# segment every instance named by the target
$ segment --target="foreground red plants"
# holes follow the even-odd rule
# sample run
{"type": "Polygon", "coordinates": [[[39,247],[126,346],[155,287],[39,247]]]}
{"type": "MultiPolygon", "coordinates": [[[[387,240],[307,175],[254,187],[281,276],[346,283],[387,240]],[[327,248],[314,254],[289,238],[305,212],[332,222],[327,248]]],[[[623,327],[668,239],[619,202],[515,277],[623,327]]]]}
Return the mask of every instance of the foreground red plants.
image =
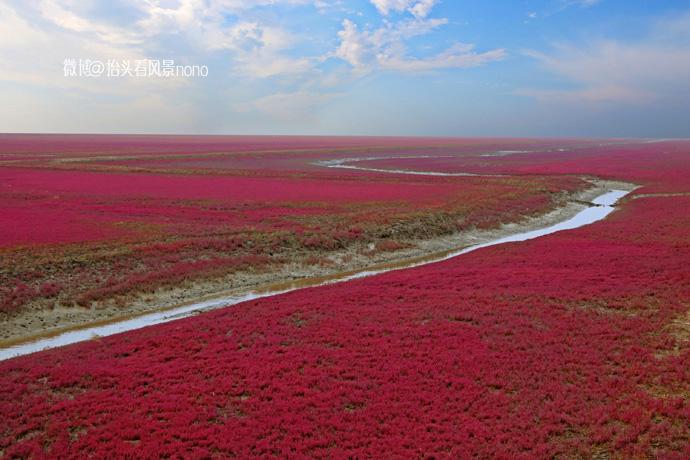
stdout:
{"type": "Polygon", "coordinates": [[[690,191],[674,186],[674,196],[647,196],[643,187],[603,222],[530,241],[487,248],[448,261],[341,284],[303,290],[117,336],[105,338],[0,363],[0,450],[8,457],[158,456],[215,457],[316,457],[581,458],[688,458],[690,454],[690,351],[685,324],[690,306],[690,191]]]}

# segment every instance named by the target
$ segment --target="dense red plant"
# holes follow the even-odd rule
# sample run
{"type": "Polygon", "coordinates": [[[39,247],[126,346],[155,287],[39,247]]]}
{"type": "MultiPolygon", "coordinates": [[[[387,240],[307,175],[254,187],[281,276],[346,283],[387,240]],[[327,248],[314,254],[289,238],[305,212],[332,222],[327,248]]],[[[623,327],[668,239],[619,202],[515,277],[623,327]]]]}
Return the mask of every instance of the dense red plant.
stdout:
{"type": "MultiPolygon", "coordinates": [[[[690,348],[683,327],[690,305],[690,191],[672,176],[669,183],[676,193],[629,199],[604,222],[530,241],[487,248],[444,262],[341,284],[308,289],[239,305],[171,323],[11,360],[0,364],[0,449],[7,457],[159,456],[214,457],[345,457],[551,458],[555,457],[682,458],[690,457],[690,348]]],[[[662,155],[658,157],[658,175],[649,179],[655,187],[666,184],[662,155]]],[[[627,177],[612,168],[606,174],[623,180],[627,177]]],[[[592,161],[591,168],[614,163],[592,161]]],[[[645,168],[637,177],[652,175],[645,168]]]]}
{"type": "Polygon", "coordinates": [[[452,172],[465,172],[483,174],[508,174],[589,175],[605,178],[616,178],[646,184],[645,192],[686,192],[690,170],[687,141],[669,141],[654,143],[615,141],[617,142],[602,142],[598,145],[581,145],[554,149],[543,145],[534,147],[534,151],[523,151],[519,148],[502,152],[485,149],[483,154],[475,155],[436,155],[424,158],[390,159],[371,160],[358,162],[358,166],[373,168],[452,172]]]}
{"type": "Polygon", "coordinates": [[[678,459],[688,455],[688,352],[663,329],[690,304],[688,216],[678,213],[690,205],[690,198],[637,199],[605,223],[525,243],[491,248],[446,262],[340,285],[311,289],[244,305],[169,324],[14,360],[1,364],[3,443],[6,455],[65,456],[123,454],[278,456],[419,456],[548,457],[565,454],[589,457],[606,450],[627,457],[651,455],[678,459]]]}
{"type": "MultiPolygon", "coordinates": [[[[364,145],[389,147],[400,139],[224,138],[189,138],[73,136],[14,136],[6,136],[0,151],[13,158],[3,163],[0,153],[0,251],[3,256],[0,266],[0,312],[12,313],[31,308],[78,305],[88,307],[95,302],[171,286],[181,281],[192,282],[221,277],[246,268],[248,259],[264,261],[252,268],[274,268],[286,260],[323,260],[324,253],[386,239],[419,237],[413,230],[424,227],[425,237],[475,227],[492,227],[558,206],[559,192],[576,190],[583,183],[572,177],[555,178],[533,177],[517,180],[504,178],[457,180],[429,177],[393,177],[383,174],[361,178],[316,166],[312,163],[335,153],[330,150],[314,150],[328,146],[339,149],[353,148],[357,154],[367,154],[355,148],[364,145]],[[264,166],[272,175],[232,171],[211,175],[185,169],[175,174],[141,170],[141,158],[157,161],[170,156],[185,163],[215,155],[214,149],[236,152],[223,155],[264,166]],[[138,167],[111,170],[115,158],[138,167]],[[287,158],[299,174],[282,169],[281,162],[287,158]],[[288,148],[305,149],[305,153],[281,151],[288,148]],[[62,286],[59,290],[43,288],[50,283],[62,286]],[[266,154],[256,150],[270,147],[274,153],[266,154]],[[435,228],[418,224],[433,221],[435,228]],[[53,143],[55,148],[39,153],[53,143]],[[99,171],[87,170],[98,165],[99,171]]],[[[441,141],[418,140],[424,148],[431,148],[441,141]]]]}

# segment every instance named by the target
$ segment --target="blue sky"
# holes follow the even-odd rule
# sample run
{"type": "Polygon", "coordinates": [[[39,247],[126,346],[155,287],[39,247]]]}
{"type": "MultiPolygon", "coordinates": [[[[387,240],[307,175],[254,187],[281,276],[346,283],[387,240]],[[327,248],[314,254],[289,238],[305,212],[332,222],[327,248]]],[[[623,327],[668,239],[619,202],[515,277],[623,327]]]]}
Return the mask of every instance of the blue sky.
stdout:
{"type": "Polygon", "coordinates": [[[424,0],[39,0],[33,1],[5,0],[0,7],[0,132],[58,132],[149,133],[513,136],[690,137],[690,1],[605,0],[479,1],[424,0]],[[93,78],[64,75],[64,59],[128,61],[174,59],[177,64],[208,66],[209,76],[184,78],[93,78]]]}

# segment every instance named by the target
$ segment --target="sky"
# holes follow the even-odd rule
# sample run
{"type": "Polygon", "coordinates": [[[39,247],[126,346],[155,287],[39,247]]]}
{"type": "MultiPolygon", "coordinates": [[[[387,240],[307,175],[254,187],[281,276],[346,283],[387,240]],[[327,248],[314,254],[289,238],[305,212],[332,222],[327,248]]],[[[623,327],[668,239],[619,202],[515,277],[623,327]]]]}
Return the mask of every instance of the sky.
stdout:
{"type": "Polygon", "coordinates": [[[690,137],[690,0],[481,0],[0,0],[0,132],[378,135],[568,137],[690,137]],[[149,69],[179,66],[196,66],[197,74],[164,76],[149,69]],[[87,72],[100,62],[112,73],[87,72]]]}

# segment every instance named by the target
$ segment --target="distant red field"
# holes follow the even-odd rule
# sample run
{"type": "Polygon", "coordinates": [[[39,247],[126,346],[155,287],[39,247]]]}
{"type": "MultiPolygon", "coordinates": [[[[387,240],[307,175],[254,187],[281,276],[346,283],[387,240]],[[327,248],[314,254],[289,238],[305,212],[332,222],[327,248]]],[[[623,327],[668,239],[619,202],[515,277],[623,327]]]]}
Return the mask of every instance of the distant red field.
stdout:
{"type": "Polygon", "coordinates": [[[357,162],[358,166],[373,168],[451,172],[463,172],[481,174],[517,174],[528,175],[539,174],[554,175],[565,174],[590,175],[605,178],[615,178],[628,180],[643,184],[647,187],[646,191],[661,192],[687,191],[687,180],[690,173],[690,162],[688,162],[688,141],[666,141],[661,144],[627,143],[620,141],[603,141],[598,145],[579,144],[576,148],[539,146],[536,151],[526,151],[516,148],[512,151],[498,150],[482,154],[468,155],[434,155],[424,158],[417,157],[369,160],[357,162]]]}
{"type": "MultiPolygon", "coordinates": [[[[357,239],[418,212],[469,216],[472,225],[490,224],[552,208],[558,191],[581,188],[581,175],[635,182],[640,185],[606,221],[530,241],[496,246],[434,264],[250,302],[162,325],[0,362],[0,452],[10,457],[158,456],[211,457],[313,457],[344,458],[389,457],[470,458],[690,458],[690,355],[688,321],[690,297],[690,142],[634,143],[555,141],[483,141],[469,147],[460,141],[443,140],[430,158],[369,160],[356,163],[371,168],[503,174],[507,177],[434,177],[328,170],[313,176],[311,155],[299,175],[290,167],[270,178],[223,166],[221,176],[175,166],[175,173],[161,173],[159,165],[98,161],[101,172],[85,171],[94,161],[71,165],[47,161],[3,167],[2,175],[22,192],[15,196],[3,189],[4,205],[23,195],[42,192],[46,210],[50,194],[65,194],[78,212],[91,212],[109,222],[119,213],[154,226],[164,244],[146,243],[146,252],[172,255],[187,246],[196,252],[194,232],[210,237],[225,222],[275,231],[275,227],[316,237],[342,231],[357,239]],[[263,215],[258,203],[271,203],[263,215]],[[213,201],[213,210],[197,201],[213,201]],[[308,214],[308,220],[286,218],[308,214]]],[[[140,244],[155,231],[130,225],[131,235],[97,235],[109,241],[131,238],[140,244]]],[[[361,154],[328,151],[319,159],[352,158],[361,154]]]]}
{"type": "Polygon", "coordinates": [[[577,139],[539,140],[530,139],[450,138],[391,137],[285,136],[228,136],[118,135],[20,134],[0,134],[0,153],[7,155],[23,154],[39,154],[43,156],[55,153],[70,154],[86,154],[90,156],[106,152],[123,155],[133,152],[147,152],[156,154],[174,152],[181,154],[219,152],[252,152],[270,150],[291,150],[360,149],[413,147],[420,148],[436,147],[471,148],[487,149],[506,147],[516,147],[527,148],[537,146],[554,146],[592,144],[598,142],[577,139]]]}
{"type": "Polygon", "coordinates": [[[413,203],[418,206],[442,205],[463,189],[468,190],[468,185],[434,181],[420,181],[402,184],[398,181],[382,181],[363,184],[357,181],[248,177],[225,178],[184,175],[148,175],[17,169],[0,170],[3,212],[0,216],[0,224],[6,231],[0,247],[10,247],[20,244],[74,242],[120,236],[130,233],[122,224],[140,222],[173,227],[186,224],[238,226],[258,226],[289,216],[329,213],[346,203],[413,203]]]}

